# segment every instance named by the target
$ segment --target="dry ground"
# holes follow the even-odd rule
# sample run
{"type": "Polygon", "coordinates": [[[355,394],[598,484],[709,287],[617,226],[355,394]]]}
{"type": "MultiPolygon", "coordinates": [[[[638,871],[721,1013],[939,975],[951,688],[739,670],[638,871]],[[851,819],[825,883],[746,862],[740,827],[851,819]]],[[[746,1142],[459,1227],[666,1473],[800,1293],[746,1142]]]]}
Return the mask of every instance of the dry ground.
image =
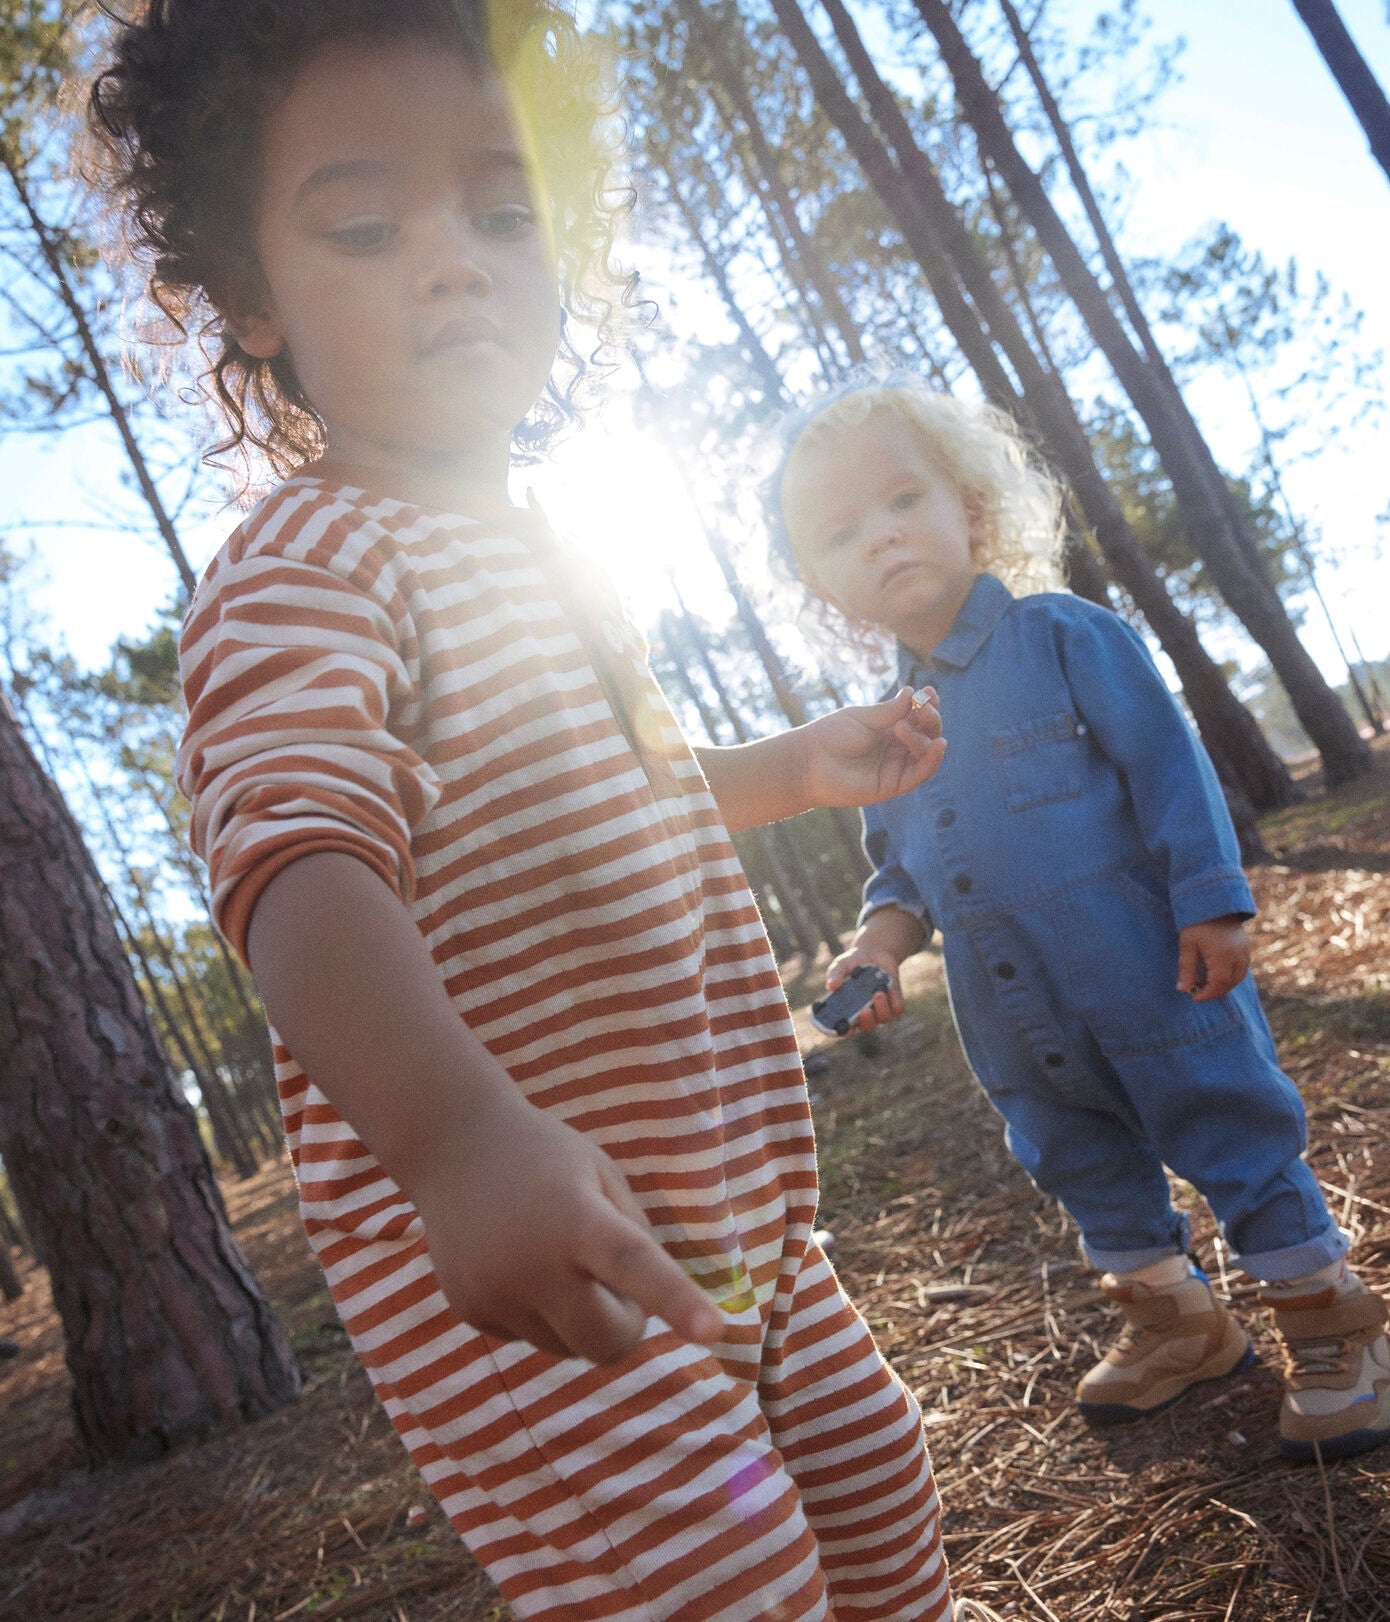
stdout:
{"type": "MultiPolygon", "coordinates": [[[[926,954],[913,965],[909,1015],[875,1041],[822,1044],[804,1023],[825,1173],[824,1219],[837,1231],[839,1269],[925,1411],[946,1507],[945,1534],[959,1587],[1022,1622],[1300,1622],[1390,1619],[1390,1448],[1322,1470],[1283,1465],[1276,1453],[1277,1355],[1243,1280],[1227,1276],[1205,1210],[1195,1211],[1200,1253],[1256,1330],[1260,1362],[1244,1376],[1194,1394],[1144,1427],[1094,1432],[1075,1415],[1070,1388],[1112,1330],[1059,1209],[1032,1189],[1003,1150],[997,1121],[967,1075],[951,1034],[937,956],[926,954]]],[[[288,1173],[281,1164],[225,1191],[241,1241],[287,1323],[308,1375],[303,1400],[260,1424],[137,1471],[84,1473],[69,1424],[60,1335],[42,1275],[30,1269],[24,1299],[0,1310],[0,1331],[20,1339],[24,1355],[0,1368],[0,1615],[35,1622],[267,1622],[281,1618],[483,1622],[508,1616],[419,1483],[350,1355],[295,1220],[288,1173]]],[[[1370,1281],[1390,1290],[1390,763],[1370,781],[1271,819],[1264,830],[1279,863],[1257,871],[1259,973],[1283,1055],[1309,1102],[1313,1161],[1370,1281]]],[[[816,991],[815,965],[789,983],[797,1006],[816,991]]]]}

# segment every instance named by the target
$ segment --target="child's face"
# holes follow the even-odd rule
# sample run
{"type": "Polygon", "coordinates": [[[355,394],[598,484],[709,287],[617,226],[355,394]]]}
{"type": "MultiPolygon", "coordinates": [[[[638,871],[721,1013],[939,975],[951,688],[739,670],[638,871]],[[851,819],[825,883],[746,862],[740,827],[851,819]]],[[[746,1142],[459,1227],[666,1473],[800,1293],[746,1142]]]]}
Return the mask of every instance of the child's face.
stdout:
{"type": "Polygon", "coordinates": [[[558,297],[554,269],[505,93],[496,80],[424,41],[335,45],[309,63],[265,121],[255,225],[268,306],[236,328],[243,348],[265,358],[287,348],[301,385],[326,426],[330,457],[378,467],[431,470],[504,487],[511,434],[545,384],[558,338],[558,297]]]}
{"type": "Polygon", "coordinates": [[[848,429],[801,441],[793,449],[782,480],[782,503],[788,531],[800,570],[809,587],[854,620],[883,627],[923,656],[945,635],[979,572],[973,553],[970,518],[958,487],[925,452],[919,431],[895,413],[880,411],[848,429]]]}

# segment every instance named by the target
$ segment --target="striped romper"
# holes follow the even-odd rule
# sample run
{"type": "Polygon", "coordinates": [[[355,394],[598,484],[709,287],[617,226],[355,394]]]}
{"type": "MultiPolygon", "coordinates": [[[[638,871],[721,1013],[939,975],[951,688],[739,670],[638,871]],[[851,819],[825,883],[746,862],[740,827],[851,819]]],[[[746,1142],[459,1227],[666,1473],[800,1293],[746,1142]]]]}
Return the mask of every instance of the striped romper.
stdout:
{"type": "Polygon", "coordinates": [[[710,791],[647,672],[644,648],[611,596],[585,581],[533,512],[487,526],[345,484],[326,466],[283,483],[240,525],[208,570],[185,625],[181,659],[190,715],[178,766],[221,927],[241,953],[256,896],[280,868],[311,851],[349,851],[386,878],[412,912],[459,1012],[533,1102],[594,1138],[620,1166],[666,1249],[723,1305],[728,1329],[713,1351],[683,1343],[655,1318],[632,1354],[604,1368],[491,1338],[460,1322],[438,1291],[416,1212],[347,1123],[277,1042],[277,1078],[304,1221],[353,1344],[401,1438],[454,1525],[520,1617],[690,1622],[949,1617],[935,1487],[916,1404],[887,1366],[811,1236],[816,1197],[814,1144],[797,1044],[760,920],[710,791]]]}

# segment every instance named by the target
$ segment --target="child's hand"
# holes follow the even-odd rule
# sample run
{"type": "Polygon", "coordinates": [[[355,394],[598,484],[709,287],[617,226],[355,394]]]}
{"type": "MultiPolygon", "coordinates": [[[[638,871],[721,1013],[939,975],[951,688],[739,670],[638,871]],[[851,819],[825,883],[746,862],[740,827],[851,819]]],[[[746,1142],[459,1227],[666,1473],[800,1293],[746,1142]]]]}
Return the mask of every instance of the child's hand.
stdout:
{"type": "Polygon", "coordinates": [[[905,1007],[898,976],[899,960],[891,954],[856,944],[832,960],[827,970],[826,984],[827,992],[833,992],[863,963],[883,970],[890,978],[891,984],[888,992],[879,992],[855,1020],[855,1027],[865,1033],[900,1016],[905,1007]]]}
{"type": "Polygon", "coordinates": [[[518,1092],[514,1100],[491,1099],[479,1112],[469,1145],[438,1157],[412,1190],[440,1285],[453,1310],[470,1325],[503,1340],[523,1338],[546,1352],[604,1363],[618,1360],[636,1345],[648,1316],[658,1316],[685,1340],[710,1345],[721,1332],[721,1313],[659,1243],[616,1163],[580,1132],[532,1107],[518,1092]]]}
{"type": "Polygon", "coordinates": [[[1180,933],[1177,990],[1191,994],[1194,1001],[1205,1002],[1224,996],[1245,977],[1250,963],[1251,943],[1239,915],[1227,915],[1185,927],[1180,933]]]}
{"type": "Polygon", "coordinates": [[[938,768],[946,750],[934,689],[926,688],[916,695],[906,686],[893,698],[875,705],[844,707],[800,728],[804,751],[804,785],[808,805],[868,805],[907,793],[924,783],[938,768]]]}

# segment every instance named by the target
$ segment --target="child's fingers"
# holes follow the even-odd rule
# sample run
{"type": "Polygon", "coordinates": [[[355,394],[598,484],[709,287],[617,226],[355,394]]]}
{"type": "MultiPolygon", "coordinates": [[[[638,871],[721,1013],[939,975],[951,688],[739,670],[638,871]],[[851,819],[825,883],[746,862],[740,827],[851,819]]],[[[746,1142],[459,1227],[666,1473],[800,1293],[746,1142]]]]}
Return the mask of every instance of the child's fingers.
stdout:
{"type": "Polygon", "coordinates": [[[614,1212],[603,1233],[593,1235],[592,1245],[585,1245],[584,1265],[595,1281],[648,1316],[658,1316],[685,1340],[708,1345],[720,1335],[723,1319],[702,1290],[661,1246],[643,1216],[637,1222],[614,1212]]]}
{"type": "Polygon", "coordinates": [[[922,700],[920,693],[915,693],[905,687],[900,694],[886,706],[893,734],[903,745],[915,754],[919,753],[942,735],[942,721],[933,699],[922,700]],[[905,694],[910,702],[903,714],[897,714],[905,694]]]}
{"type": "Polygon", "coordinates": [[[938,704],[938,696],[934,688],[926,687],[912,693],[908,719],[914,727],[932,737],[938,737],[943,729],[938,704]]]}
{"type": "Polygon", "coordinates": [[[1193,991],[1193,1000],[1200,1001],[1215,1000],[1225,995],[1242,980],[1248,968],[1249,952],[1234,948],[1209,953],[1206,958],[1206,980],[1193,991]]]}
{"type": "Polygon", "coordinates": [[[892,697],[866,707],[865,713],[877,712],[877,724],[893,728],[906,726],[913,731],[923,731],[930,735],[939,734],[941,727],[936,691],[931,688],[913,689],[904,685],[892,697]]]}
{"type": "Polygon", "coordinates": [[[929,738],[913,731],[909,723],[901,722],[894,729],[894,735],[904,746],[913,758],[904,770],[902,786],[898,792],[908,792],[928,780],[940,766],[947,749],[947,741],[939,735],[929,738]]]}
{"type": "Polygon", "coordinates": [[[505,1318],[487,1321],[480,1319],[471,1320],[474,1328],[504,1342],[520,1339],[551,1355],[562,1357],[581,1355],[538,1314],[518,1307],[506,1313],[505,1318]]]}
{"type": "Polygon", "coordinates": [[[550,1327],[564,1345],[564,1355],[578,1356],[599,1364],[617,1361],[630,1352],[640,1339],[648,1314],[633,1301],[592,1280],[580,1280],[550,1310],[550,1327]]]}
{"type": "Polygon", "coordinates": [[[1198,985],[1201,963],[1201,953],[1197,941],[1184,933],[1180,938],[1180,942],[1176,988],[1181,993],[1193,992],[1198,985]]]}
{"type": "Polygon", "coordinates": [[[903,1012],[903,1005],[900,993],[894,985],[890,992],[878,992],[857,1018],[857,1028],[866,1034],[882,1024],[886,1024],[903,1012]]]}

